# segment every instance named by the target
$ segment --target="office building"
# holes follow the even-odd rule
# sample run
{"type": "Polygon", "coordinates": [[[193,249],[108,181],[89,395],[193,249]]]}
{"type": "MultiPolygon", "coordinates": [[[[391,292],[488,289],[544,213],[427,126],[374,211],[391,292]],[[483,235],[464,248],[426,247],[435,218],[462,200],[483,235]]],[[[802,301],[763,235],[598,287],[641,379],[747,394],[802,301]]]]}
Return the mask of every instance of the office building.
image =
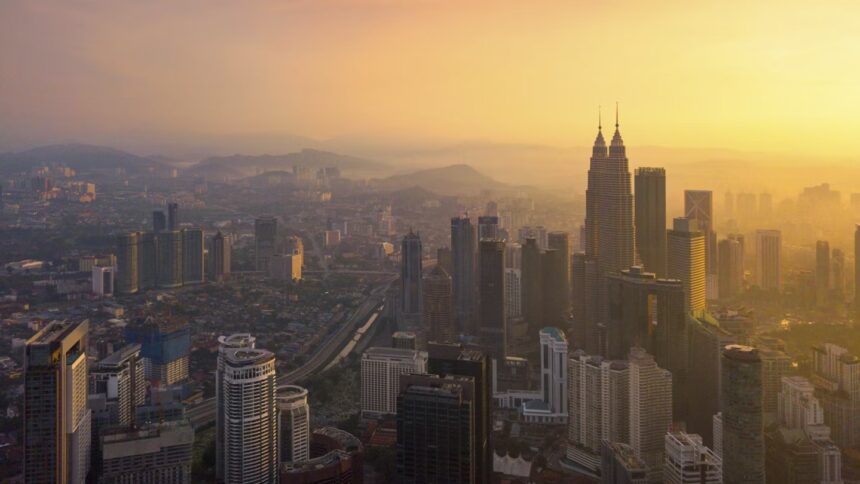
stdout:
{"type": "Polygon", "coordinates": [[[164,212],[160,210],[157,210],[152,212],[152,224],[153,232],[157,233],[166,230],[167,226],[167,220],[164,212]]]}
{"type": "Polygon", "coordinates": [[[518,269],[505,269],[505,303],[506,319],[509,321],[522,318],[522,272],[518,269]]]}
{"type": "Polygon", "coordinates": [[[303,256],[297,253],[277,253],[269,256],[268,261],[269,259],[268,275],[273,279],[281,281],[294,282],[299,282],[302,278],[302,272],[303,256]]]}
{"type": "Polygon", "coordinates": [[[845,279],[846,275],[845,270],[845,254],[843,250],[837,248],[833,248],[831,256],[831,283],[830,285],[835,297],[834,301],[838,303],[844,302],[845,290],[845,279]]]}
{"type": "Polygon", "coordinates": [[[665,277],[667,268],[667,238],[666,199],[666,176],[664,168],[657,168],[643,167],[636,170],[634,179],[636,247],[640,262],[646,271],[655,273],[659,279],[665,277]]]}
{"type": "Polygon", "coordinates": [[[381,417],[395,415],[397,408],[397,397],[399,390],[399,380],[402,375],[427,373],[428,356],[427,352],[421,351],[381,347],[370,347],[363,353],[361,361],[361,405],[362,415],[366,417],[381,417]]]}
{"type": "Polygon", "coordinates": [[[181,287],[183,283],[183,241],[182,232],[178,231],[167,231],[158,234],[157,257],[158,264],[157,269],[157,287],[164,289],[181,287]]]}
{"type": "Polygon", "coordinates": [[[215,383],[216,429],[216,477],[223,481],[225,468],[224,453],[225,445],[224,441],[225,433],[225,408],[226,410],[224,379],[227,351],[234,349],[255,349],[256,338],[247,333],[239,333],[228,336],[219,336],[218,340],[219,344],[218,355],[216,365],[215,383]]]}
{"type": "Polygon", "coordinates": [[[536,239],[528,238],[522,246],[522,271],[521,300],[523,316],[530,330],[536,333],[537,328],[543,328],[545,311],[544,302],[545,295],[544,288],[544,279],[542,265],[544,261],[541,250],[536,239]]]}
{"type": "Polygon", "coordinates": [[[168,204],[167,211],[167,231],[179,231],[179,207],[177,202],[173,202],[168,204]]]}
{"type": "Polygon", "coordinates": [[[705,256],[706,274],[717,274],[717,258],[716,235],[714,228],[713,195],[711,191],[699,190],[684,190],[685,212],[685,217],[693,222],[691,230],[701,232],[705,239],[705,256]]]}
{"type": "Polygon", "coordinates": [[[262,272],[268,272],[270,264],[270,259],[275,253],[275,248],[278,231],[278,222],[275,217],[267,216],[255,218],[255,266],[257,271],[262,272]]]}
{"type": "Polygon", "coordinates": [[[185,381],[189,374],[189,358],[191,343],[190,330],[185,321],[177,318],[165,318],[157,319],[149,317],[144,319],[133,322],[126,327],[126,340],[130,343],[137,343],[141,345],[141,357],[144,365],[145,377],[157,386],[171,385],[185,381]]]}
{"type": "Polygon", "coordinates": [[[224,408],[223,429],[223,479],[226,484],[260,484],[276,482],[278,475],[278,412],[276,392],[275,355],[269,351],[257,349],[233,348],[224,351],[223,358],[224,365],[221,382],[224,408]]]}
{"type": "Polygon", "coordinates": [[[829,242],[825,241],[816,241],[816,267],[815,272],[816,304],[820,307],[826,307],[829,303],[829,295],[831,278],[830,269],[831,271],[830,248],[829,242]]]}
{"type": "Polygon", "coordinates": [[[454,303],[456,323],[458,332],[474,334],[476,313],[477,285],[476,277],[477,263],[477,235],[476,230],[469,217],[456,217],[451,219],[451,250],[453,271],[451,275],[454,295],[454,303]]]}
{"type": "Polygon", "coordinates": [[[725,346],[737,342],[737,337],[721,326],[719,322],[706,312],[689,315],[687,322],[688,326],[688,358],[687,381],[685,392],[688,402],[686,422],[688,431],[702,436],[704,443],[716,451],[721,445],[721,440],[713,432],[713,417],[720,411],[722,351],[725,346]]]}
{"type": "Polygon", "coordinates": [[[145,404],[146,392],[146,384],[144,370],[140,355],[141,346],[135,343],[126,346],[104,358],[93,367],[89,374],[89,396],[97,395],[103,402],[103,407],[105,411],[104,419],[98,419],[102,424],[128,426],[133,424],[137,407],[145,404]]]}
{"type": "Polygon", "coordinates": [[[595,263],[594,272],[587,269],[578,275],[583,280],[576,282],[583,288],[573,294],[580,300],[576,303],[584,309],[584,328],[587,340],[586,347],[591,351],[596,349],[597,324],[602,322],[607,314],[608,300],[606,290],[605,277],[631,267],[635,261],[635,235],[633,217],[633,196],[631,192],[631,179],[625,147],[620,133],[616,111],[616,128],[608,150],[603,138],[601,125],[594,145],[588,175],[585,223],[586,248],[585,257],[595,263]]]}
{"type": "Polygon", "coordinates": [[[701,436],[680,431],[671,431],[665,434],[665,461],[663,467],[663,477],[665,484],[722,484],[722,460],[710,449],[703,445],[701,436]]]}
{"type": "Polygon", "coordinates": [[[499,220],[498,216],[488,215],[478,217],[478,225],[477,232],[478,242],[485,240],[500,240],[499,227],[499,220]]]}
{"type": "Polygon", "coordinates": [[[601,484],[648,484],[648,466],[636,453],[632,447],[624,443],[605,440],[601,443],[601,484]]]}
{"type": "Polygon", "coordinates": [[[779,291],[781,284],[781,249],[782,241],[781,232],[777,230],[758,230],[756,233],[756,278],[759,288],[770,291],[779,291]]]}
{"type": "Polygon", "coordinates": [[[478,474],[479,449],[470,430],[474,429],[476,388],[474,378],[452,375],[407,375],[401,379],[400,390],[397,400],[397,481],[405,483],[439,482],[466,483],[483,482],[478,474]]]}
{"type": "Polygon", "coordinates": [[[695,221],[687,218],[675,218],[673,225],[673,229],[668,232],[668,259],[667,274],[669,278],[680,280],[683,285],[686,298],[685,307],[688,312],[702,311],[706,309],[706,243],[704,233],[694,228],[695,221]]]}
{"type": "Polygon", "coordinates": [[[505,358],[507,350],[505,307],[505,280],[504,257],[505,243],[498,240],[481,240],[479,244],[479,306],[478,315],[480,340],[488,355],[500,361],[505,358]]]}
{"type": "Polygon", "coordinates": [[[855,318],[860,320],[860,223],[855,226],[854,245],[854,298],[855,318]]]}
{"type": "Polygon", "coordinates": [[[130,233],[120,234],[117,239],[117,292],[124,295],[137,293],[139,288],[138,281],[138,269],[139,232],[132,232],[130,233]]]}
{"type": "Polygon", "coordinates": [[[601,445],[603,441],[618,442],[629,442],[630,429],[629,380],[629,363],[625,360],[605,360],[599,356],[590,356],[580,349],[570,355],[568,360],[569,396],[568,445],[566,451],[567,460],[593,473],[599,473],[601,469],[601,445]]]}
{"type": "Polygon", "coordinates": [[[118,428],[103,433],[100,438],[102,457],[102,465],[101,474],[97,482],[101,484],[148,483],[179,484],[192,484],[191,473],[195,433],[190,424],[184,420],[149,424],[136,428],[118,428]]]}
{"type": "Polygon", "coordinates": [[[761,362],[762,374],[762,405],[763,413],[766,425],[771,423],[776,419],[778,404],[778,396],[782,388],[782,378],[788,374],[791,368],[791,358],[783,352],[768,348],[759,348],[758,351],[761,362]]]}
{"type": "Polygon", "coordinates": [[[538,247],[542,250],[548,249],[548,234],[547,229],[543,226],[523,226],[518,229],[517,243],[524,244],[526,240],[532,238],[536,240],[538,247]]]}
{"type": "Polygon", "coordinates": [[[52,321],[28,340],[25,349],[24,375],[23,448],[24,483],[59,483],[84,484],[90,469],[91,449],[91,413],[87,405],[87,337],[89,325],[88,320],[79,323],[52,321]]]}
{"type": "Polygon", "coordinates": [[[738,296],[743,288],[744,268],[744,247],[742,242],[736,238],[729,236],[729,238],[722,240],[718,243],[718,261],[719,299],[730,299],[738,296]]]}
{"type": "Polygon", "coordinates": [[[549,260],[545,260],[544,268],[548,268],[545,263],[549,262],[550,273],[545,276],[545,281],[551,282],[550,286],[546,287],[548,311],[547,323],[565,327],[569,318],[571,307],[571,245],[569,233],[560,231],[556,231],[548,233],[548,249],[547,254],[554,251],[549,260]]]}
{"type": "Polygon", "coordinates": [[[397,331],[392,334],[392,348],[398,349],[417,350],[417,337],[416,333],[407,331],[397,331]]]}
{"type": "Polygon", "coordinates": [[[102,296],[112,296],[114,292],[115,270],[113,266],[94,266],[92,269],[92,292],[97,295],[102,296]]]}
{"type": "Polygon", "coordinates": [[[420,321],[422,313],[421,305],[422,259],[422,246],[420,236],[411,231],[403,238],[401,244],[401,256],[400,279],[401,288],[400,301],[400,320],[408,327],[417,326],[420,321]]]}
{"type": "Polygon", "coordinates": [[[208,253],[209,263],[209,273],[211,280],[218,281],[222,280],[231,273],[232,257],[232,241],[231,237],[223,235],[219,230],[210,240],[208,253]]]}
{"type": "Polygon", "coordinates": [[[729,345],[724,348],[722,359],[721,389],[722,417],[722,447],[723,475],[725,482],[744,484],[763,483],[765,478],[765,456],[762,385],[762,365],[757,349],[748,346],[736,345],[729,345]]]}
{"type": "Polygon", "coordinates": [[[437,265],[441,266],[449,276],[453,273],[453,263],[451,249],[448,247],[441,247],[437,249],[436,259],[437,261],[437,265]]]}
{"type": "Polygon", "coordinates": [[[540,377],[540,399],[525,402],[523,409],[524,419],[529,422],[552,423],[562,423],[567,421],[569,406],[569,387],[567,354],[568,350],[568,342],[564,333],[556,327],[545,327],[539,333],[541,370],[540,377]]]}
{"type": "Polygon", "coordinates": [[[286,385],[278,388],[277,393],[278,421],[279,459],[280,463],[295,463],[310,460],[310,412],[308,402],[308,391],[304,388],[293,385],[286,385]]]}
{"type": "Polygon", "coordinates": [[[442,342],[455,342],[457,335],[454,319],[453,292],[452,281],[450,276],[438,262],[435,267],[423,276],[422,286],[423,300],[422,308],[423,318],[422,327],[429,331],[428,340],[442,342]]]}
{"type": "Polygon", "coordinates": [[[476,446],[474,463],[475,473],[475,482],[479,484],[489,482],[492,466],[491,449],[489,443],[490,428],[491,398],[491,367],[489,359],[481,352],[473,349],[465,349],[458,345],[442,344],[428,344],[428,351],[429,356],[428,365],[428,372],[435,375],[446,376],[459,376],[471,378],[474,382],[474,396],[472,402],[472,434],[471,441],[476,446]]]}
{"type": "Polygon", "coordinates": [[[672,373],[659,367],[653,357],[641,348],[633,347],[628,357],[629,367],[629,403],[630,415],[629,419],[630,437],[629,442],[638,456],[645,461],[649,468],[649,481],[654,482],[661,482],[665,446],[664,435],[673,423],[672,406],[672,373]]]}
{"type": "Polygon", "coordinates": [[[139,290],[143,291],[155,288],[157,286],[159,265],[158,264],[158,237],[156,233],[152,232],[139,233],[138,266],[138,280],[139,290]]]}
{"type": "Polygon", "coordinates": [[[506,246],[505,259],[505,265],[506,269],[511,269],[522,270],[522,244],[515,242],[508,242],[506,246]]]}
{"type": "Polygon", "coordinates": [[[204,234],[201,228],[185,228],[181,230],[182,246],[182,262],[183,266],[182,277],[183,284],[198,284],[204,282],[205,278],[204,245],[204,234]]]}
{"type": "Polygon", "coordinates": [[[813,363],[811,380],[816,388],[816,395],[824,410],[825,424],[830,427],[833,441],[842,448],[860,448],[860,360],[855,356],[848,353],[847,349],[828,343],[813,349],[813,363]]]}

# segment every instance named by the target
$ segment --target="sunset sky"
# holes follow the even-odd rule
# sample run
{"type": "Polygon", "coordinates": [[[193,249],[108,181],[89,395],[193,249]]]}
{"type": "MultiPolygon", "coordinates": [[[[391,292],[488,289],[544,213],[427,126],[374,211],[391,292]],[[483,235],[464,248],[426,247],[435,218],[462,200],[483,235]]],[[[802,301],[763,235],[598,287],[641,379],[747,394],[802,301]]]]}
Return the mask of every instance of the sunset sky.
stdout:
{"type": "Polygon", "coordinates": [[[598,105],[603,105],[604,124],[610,124],[615,101],[620,101],[625,137],[634,144],[673,147],[715,147],[832,156],[854,156],[860,152],[860,1],[763,0],[746,2],[704,1],[324,1],[46,1],[4,0],[0,5],[0,143],[43,142],[72,139],[84,142],[104,142],[112,137],[141,136],[155,139],[263,133],[290,133],[319,139],[332,138],[481,140],[580,147],[593,141],[598,105]]]}

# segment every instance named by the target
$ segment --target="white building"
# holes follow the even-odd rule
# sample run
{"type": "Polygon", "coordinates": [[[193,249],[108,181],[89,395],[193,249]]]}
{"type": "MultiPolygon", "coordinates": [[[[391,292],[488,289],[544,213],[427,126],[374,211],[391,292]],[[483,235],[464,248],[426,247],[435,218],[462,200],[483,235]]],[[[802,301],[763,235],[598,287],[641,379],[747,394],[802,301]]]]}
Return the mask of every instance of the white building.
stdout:
{"type": "Polygon", "coordinates": [[[377,417],[396,414],[396,404],[399,391],[399,376],[406,374],[427,374],[428,352],[407,349],[380,347],[373,347],[367,349],[362,356],[361,369],[361,403],[362,415],[368,417],[377,417]]]}
{"type": "Polygon", "coordinates": [[[522,306],[521,269],[505,269],[505,303],[506,317],[508,321],[522,317],[522,306]]]}
{"type": "Polygon", "coordinates": [[[223,479],[224,467],[224,408],[225,410],[223,379],[226,362],[226,352],[232,349],[254,349],[256,338],[247,333],[238,333],[228,336],[221,336],[218,338],[219,346],[219,351],[216,366],[216,475],[219,479],[223,479]]]}
{"type": "Polygon", "coordinates": [[[663,476],[665,484],[722,484],[722,463],[720,458],[712,451],[703,445],[701,436],[694,434],[688,434],[684,432],[670,432],[665,435],[665,460],[663,468],[663,476]]]}
{"type": "Polygon", "coordinates": [[[286,385],[278,388],[278,395],[279,427],[278,431],[279,439],[279,462],[294,463],[306,461],[310,458],[310,414],[308,402],[308,391],[304,388],[293,385],[286,385]]]}
{"type": "Polygon", "coordinates": [[[723,437],[722,413],[720,412],[713,416],[713,429],[714,451],[717,456],[722,460],[722,447],[723,437]]]}
{"type": "Polygon", "coordinates": [[[661,482],[661,469],[664,459],[664,436],[672,424],[672,373],[658,367],[653,357],[641,348],[635,347],[630,349],[629,360],[629,374],[630,444],[637,456],[645,461],[649,468],[649,482],[661,482]]]}
{"type": "Polygon", "coordinates": [[[222,387],[224,408],[223,426],[224,464],[224,484],[270,484],[278,481],[278,425],[276,395],[276,367],[274,354],[265,350],[240,348],[224,350],[224,362],[222,387]]]}
{"type": "Polygon", "coordinates": [[[92,269],[92,292],[97,295],[102,296],[112,296],[114,292],[115,268],[111,266],[94,266],[92,269]]]}
{"type": "Polygon", "coordinates": [[[563,423],[567,420],[568,412],[568,380],[567,355],[568,345],[566,337],[562,331],[553,327],[547,327],[540,331],[539,336],[541,351],[541,364],[540,391],[538,399],[525,402],[523,406],[523,417],[527,422],[546,423],[563,423]]]}

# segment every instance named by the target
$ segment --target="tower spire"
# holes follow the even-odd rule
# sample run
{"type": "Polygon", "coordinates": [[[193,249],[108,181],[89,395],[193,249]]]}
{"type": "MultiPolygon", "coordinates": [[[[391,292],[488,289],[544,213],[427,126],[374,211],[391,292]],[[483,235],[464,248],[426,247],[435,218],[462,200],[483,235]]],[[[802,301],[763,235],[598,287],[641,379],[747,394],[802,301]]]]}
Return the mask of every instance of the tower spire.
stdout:
{"type": "Polygon", "coordinates": [[[619,126],[619,112],[618,103],[616,100],[615,122],[615,124],[616,130],[619,126]]]}
{"type": "Polygon", "coordinates": [[[599,121],[598,126],[599,131],[603,130],[602,129],[602,118],[601,107],[599,104],[598,109],[598,117],[599,121]]]}

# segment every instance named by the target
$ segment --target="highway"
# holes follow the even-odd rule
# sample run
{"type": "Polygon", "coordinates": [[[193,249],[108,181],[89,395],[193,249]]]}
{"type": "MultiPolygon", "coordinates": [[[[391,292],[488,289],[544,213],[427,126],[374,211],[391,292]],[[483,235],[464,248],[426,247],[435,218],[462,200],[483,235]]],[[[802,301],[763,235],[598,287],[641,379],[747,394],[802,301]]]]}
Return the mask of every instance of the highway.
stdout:
{"type": "MultiPolygon", "coordinates": [[[[278,386],[298,383],[319,372],[348,345],[352,342],[356,329],[367,324],[372,324],[371,319],[378,320],[385,301],[384,294],[393,281],[393,279],[385,284],[374,288],[368,298],[339,329],[324,342],[321,347],[305,364],[289,373],[278,378],[278,386]]],[[[186,413],[192,425],[196,430],[215,421],[215,398],[210,398],[188,408],[186,413]]]]}

